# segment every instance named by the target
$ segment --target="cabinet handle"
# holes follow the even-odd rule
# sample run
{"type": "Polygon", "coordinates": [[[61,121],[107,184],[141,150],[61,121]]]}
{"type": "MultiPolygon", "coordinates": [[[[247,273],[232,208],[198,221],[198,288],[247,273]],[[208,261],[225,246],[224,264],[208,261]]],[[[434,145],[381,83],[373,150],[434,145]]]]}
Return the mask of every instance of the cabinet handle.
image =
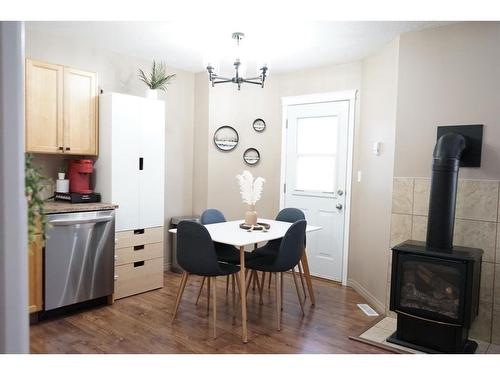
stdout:
{"type": "Polygon", "coordinates": [[[133,231],[134,235],[144,234],[145,230],[143,229],[137,229],[133,231]]]}
{"type": "Polygon", "coordinates": [[[145,158],[141,157],[139,159],[139,170],[143,170],[144,165],[144,161],[143,159],[145,158]]]}
{"type": "Polygon", "coordinates": [[[134,262],[134,268],[140,267],[144,266],[145,262],[146,261],[137,261],[139,262],[134,262]]]}
{"type": "Polygon", "coordinates": [[[69,151],[70,149],[70,147],[66,147],[66,150],[69,151]]]}
{"type": "Polygon", "coordinates": [[[145,245],[138,245],[133,247],[134,251],[143,250],[145,247],[145,245]]]}
{"type": "Polygon", "coordinates": [[[57,148],[60,150],[62,151],[65,149],[61,146],[57,148]]]}

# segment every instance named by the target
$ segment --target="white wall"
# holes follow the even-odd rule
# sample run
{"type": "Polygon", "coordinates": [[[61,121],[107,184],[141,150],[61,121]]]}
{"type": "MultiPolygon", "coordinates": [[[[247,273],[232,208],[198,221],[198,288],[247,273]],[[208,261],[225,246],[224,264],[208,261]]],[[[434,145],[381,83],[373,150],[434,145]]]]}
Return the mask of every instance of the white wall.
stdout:
{"type": "MultiPolygon", "coordinates": [[[[193,178],[193,154],[194,74],[180,70],[169,68],[168,73],[178,75],[169,86],[166,94],[160,92],[160,99],[166,101],[166,175],[165,198],[165,225],[168,226],[172,216],[192,214],[193,178]]],[[[97,49],[65,37],[31,31],[28,22],[26,38],[26,57],[96,72],[98,72],[99,88],[106,92],[118,92],[135,95],[143,96],[146,87],[137,77],[137,69],[141,68],[146,71],[150,69],[151,62],[118,54],[105,50],[97,49]]],[[[53,178],[56,174],[57,168],[64,160],[64,156],[37,155],[34,161],[43,166],[46,174],[53,178]]],[[[165,261],[169,262],[169,241],[166,241],[166,254],[165,261]]],[[[170,237],[166,231],[166,238],[170,237]]]]}
{"type": "Polygon", "coordinates": [[[199,215],[207,208],[208,190],[208,158],[209,136],[209,85],[206,73],[202,72],[195,75],[194,124],[193,159],[193,193],[192,197],[193,203],[193,213],[199,215]]]}
{"type": "Polygon", "coordinates": [[[356,147],[356,161],[354,170],[363,172],[361,182],[353,181],[352,210],[349,257],[349,283],[383,313],[386,294],[386,281],[388,246],[390,239],[390,231],[396,118],[399,39],[396,39],[372,56],[363,61],[363,79],[361,91],[361,116],[356,147]],[[372,146],[375,141],[382,143],[379,157],[373,154],[372,146]]]}
{"type": "Polygon", "coordinates": [[[0,353],[29,353],[28,290],[27,208],[24,193],[24,77],[24,25],[20,22],[0,22],[0,210],[0,353]]]}
{"type": "MultiPolygon", "coordinates": [[[[198,205],[196,213],[202,212],[205,208],[214,207],[223,211],[227,219],[241,219],[247,207],[241,202],[238,185],[235,176],[246,168],[256,176],[263,176],[266,180],[262,199],[258,202],[256,209],[260,217],[275,217],[279,209],[282,120],[281,98],[287,96],[303,95],[313,93],[339,91],[361,88],[361,61],[353,63],[323,67],[290,73],[270,75],[263,90],[258,86],[244,84],[239,92],[234,85],[224,84],[208,88],[209,116],[208,149],[200,151],[208,159],[207,198],[207,206],[198,205]],[[216,129],[224,125],[231,125],[239,132],[240,142],[232,152],[220,152],[213,143],[213,135],[216,129]],[[250,147],[256,147],[261,155],[261,162],[253,167],[247,166],[242,159],[244,150],[250,147]],[[251,126],[256,117],[266,120],[266,130],[262,133],[255,132],[251,126]]],[[[201,73],[200,82],[207,79],[206,74],[201,73]]],[[[199,157],[200,150],[195,149],[195,159],[199,157]]],[[[202,89],[205,91],[206,87],[202,82],[202,89]]],[[[196,97],[199,96],[198,87],[196,97]]]]}
{"type": "Polygon", "coordinates": [[[484,133],[482,163],[481,168],[468,168],[460,170],[460,178],[500,179],[500,99],[500,22],[463,22],[446,26],[401,35],[400,50],[396,148],[395,169],[395,177],[429,177],[433,150],[436,140],[436,126],[441,125],[470,124],[484,124],[484,133]]]}
{"type": "Polygon", "coordinates": [[[278,209],[279,197],[278,193],[279,189],[279,164],[281,133],[280,103],[275,79],[271,77],[267,83],[265,89],[251,85],[244,85],[240,92],[235,85],[219,85],[214,88],[210,87],[208,165],[208,196],[207,205],[221,210],[225,215],[227,219],[238,219],[242,218],[247,208],[242,202],[239,191],[239,187],[235,176],[245,170],[251,171],[254,176],[263,176],[266,180],[262,197],[257,204],[256,209],[260,217],[274,217],[278,209]],[[214,133],[218,127],[228,125],[234,127],[239,134],[239,143],[233,151],[227,152],[219,151],[215,146],[213,140],[214,133]],[[260,151],[261,161],[255,166],[249,166],[244,163],[243,158],[244,151],[252,146],[260,151]],[[265,131],[261,133],[256,132],[252,126],[253,121],[259,117],[265,120],[267,125],[265,131]]]}

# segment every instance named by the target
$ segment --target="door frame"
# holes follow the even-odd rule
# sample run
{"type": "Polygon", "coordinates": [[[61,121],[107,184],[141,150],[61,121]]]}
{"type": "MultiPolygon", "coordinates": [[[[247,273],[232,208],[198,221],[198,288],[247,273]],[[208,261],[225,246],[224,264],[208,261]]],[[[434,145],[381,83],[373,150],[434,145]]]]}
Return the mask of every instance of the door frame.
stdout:
{"type": "Polygon", "coordinates": [[[342,265],[342,285],[347,285],[348,258],[350,223],[352,182],[355,116],[356,110],[357,89],[352,90],[340,91],[313,94],[296,96],[281,97],[282,109],[282,123],[281,156],[280,181],[280,200],[279,204],[280,210],[284,208],[285,196],[285,186],[287,155],[287,137],[288,107],[295,105],[310,104],[341,101],[349,101],[348,137],[345,194],[346,192],[344,223],[343,264],[342,265]]]}

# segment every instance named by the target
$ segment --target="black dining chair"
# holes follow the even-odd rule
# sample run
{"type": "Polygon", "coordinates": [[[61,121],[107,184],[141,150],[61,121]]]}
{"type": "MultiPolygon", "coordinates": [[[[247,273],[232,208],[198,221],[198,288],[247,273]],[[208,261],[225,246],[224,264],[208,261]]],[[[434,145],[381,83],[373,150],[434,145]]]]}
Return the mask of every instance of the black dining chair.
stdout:
{"type": "MultiPolygon", "coordinates": [[[[290,226],[285,235],[280,242],[278,250],[275,255],[265,254],[261,255],[249,260],[245,266],[252,270],[267,272],[276,274],[275,282],[276,290],[277,331],[281,330],[282,291],[281,286],[282,279],[281,277],[282,273],[291,270],[293,277],[302,313],[304,315],[304,311],[303,302],[299,294],[299,286],[294,269],[301,259],[304,247],[305,233],[307,224],[305,220],[299,220],[290,226]]],[[[263,284],[258,287],[262,293],[263,284]]]]}
{"type": "MultiPolygon", "coordinates": [[[[283,208],[278,214],[275,219],[277,221],[281,221],[285,222],[294,223],[300,220],[305,220],[305,216],[302,210],[295,208],[283,208]]],[[[259,255],[276,255],[280,247],[281,239],[278,239],[269,241],[266,245],[256,249],[254,252],[259,255]]],[[[300,280],[305,300],[307,296],[303,276],[303,272],[302,267],[300,261],[297,266],[299,272],[300,280]]],[[[266,274],[267,273],[263,272],[262,277],[262,284],[263,286],[266,278],[266,274]]],[[[269,275],[268,289],[271,285],[271,274],[269,275]]],[[[262,305],[262,293],[259,300],[262,305]]],[[[306,244],[306,240],[304,236],[304,248],[306,244]]]]}
{"type": "MultiPolygon", "coordinates": [[[[240,264],[240,251],[232,245],[214,242],[214,245],[217,256],[219,262],[223,262],[236,265],[240,264]]],[[[226,220],[222,212],[213,208],[205,209],[200,218],[200,224],[205,225],[226,222],[226,220]]],[[[203,278],[197,298],[196,303],[197,304],[201,295],[203,287],[205,282],[205,278],[203,278]]],[[[245,261],[253,257],[252,253],[245,252],[245,261]]],[[[229,288],[229,275],[226,279],[226,295],[228,294],[229,288]]],[[[232,288],[233,288],[232,292],[235,293],[234,282],[233,280],[232,288]]]]}
{"type": "MultiPolygon", "coordinates": [[[[213,336],[216,337],[216,276],[227,276],[231,275],[235,279],[235,275],[241,268],[237,265],[226,263],[222,263],[218,261],[216,252],[212,240],[208,231],[204,226],[198,223],[189,221],[182,221],[178,224],[177,231],[177,261],[184,271],[182,277],[180,286],[177,295],[172,321],[174,321],[187,281],[189,275],[199,275],[208,278],[207,312],[209,311],[210,301],[210,282],[212,279],[213,285],[212,291],[213,297],[213,336]]],[[[235,303],[233,297],[233,309],[235,303]]]]}

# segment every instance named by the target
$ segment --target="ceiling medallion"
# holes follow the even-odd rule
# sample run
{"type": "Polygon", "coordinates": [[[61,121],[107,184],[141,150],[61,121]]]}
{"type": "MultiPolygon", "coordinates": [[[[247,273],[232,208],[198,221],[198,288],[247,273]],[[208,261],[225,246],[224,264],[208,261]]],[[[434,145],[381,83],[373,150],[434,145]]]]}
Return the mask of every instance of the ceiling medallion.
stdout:
{"type": "MultiPolygon", "coordinates": [[[[206,69],[208,73],[210,82],[214,88],[215,84],[224,83],[233,83],[238,85],[238,90],[240,90],[242,83],[249,83],[259,85],[263,88],[265,80],[267,76],[267,72],[268,68],[265,64],[259,69],[261,72],[259,76],[250,78],[245,78],[240,76],[239,71],[241,64],[240,58],[238,56],[234,63],[235,72],[235,76],[231,78],[223,77],[217,75],[214,71],[214,67],[209,63],[206,69]]],[[[231,37],[236,40],[238,48],[240,43],[240,42],[244,36],[244,33],[240,32],[234,32],[231,37]]]]}

